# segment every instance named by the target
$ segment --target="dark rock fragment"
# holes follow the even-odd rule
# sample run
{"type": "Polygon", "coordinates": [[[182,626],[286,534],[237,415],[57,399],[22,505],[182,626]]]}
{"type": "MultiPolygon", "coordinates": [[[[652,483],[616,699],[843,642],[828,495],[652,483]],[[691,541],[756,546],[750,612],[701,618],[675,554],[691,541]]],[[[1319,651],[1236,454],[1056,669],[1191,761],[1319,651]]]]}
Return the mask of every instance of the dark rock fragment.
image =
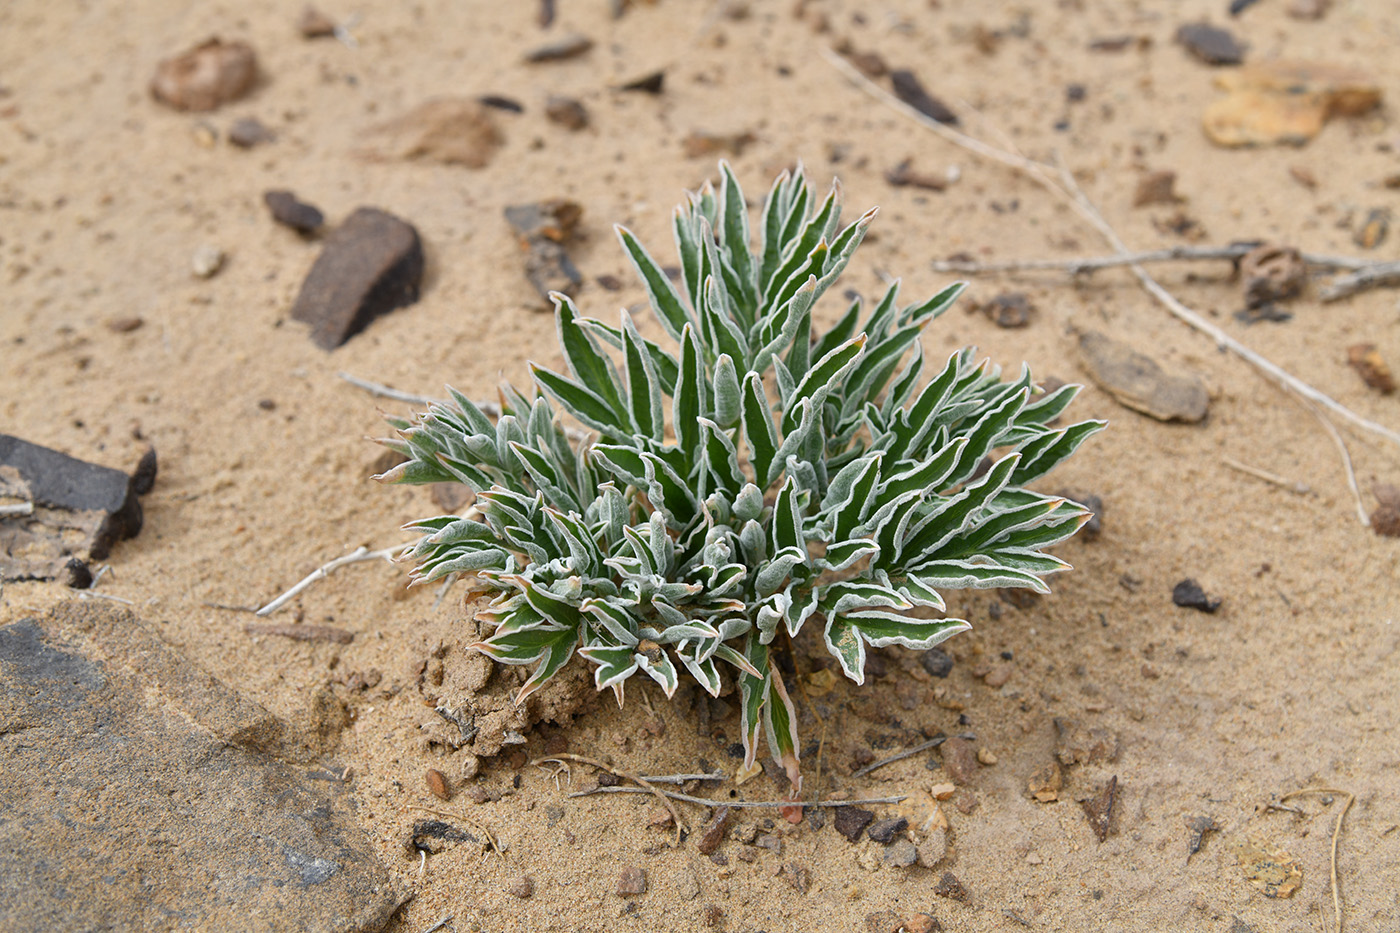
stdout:
{"type": "Polygon", "coordinates": [[[158,471],[158,459],[154,447],[148,446],[138,462],[137,466],[131,476],[131,491],[140,496],[147,494],[154,486],[158,471]]]}
{"type": "Polygon", "coordinates": [[[912,159],[906,159],[894,167],[886,171],[884,176],[888,184],[895,187],[909,186],[934,191],[945,191],[948,185],[948,177],[925,172],[915,171],[912,167],[912,159]]]}
{"type": "Polygon", "coordinates": [[[953,872],[944,872],[933,890],[936,895],[949,898],[964,904],[970,903],[970,896],[966,889],[953,872]]]}
{"type": "Polygon", "coordinates": [[[309,234],[319,230],[324,223],[324,214],[314,206],[300,200],[292,192],[285,190],[269,190],[263,196],[264,202],[269,209],[274,220],[302,234],[309,234]]]}
{"type": "Polygon", "coordinates": [[[1174,187],[1178,175],[1172,170],[1160,170],[1146,174],[1139,179],[1134,193],[1133,206],[1138,207],[1159,204],[1176,204],[1182,200],[1175,192],[1174,187]]]}
{"type": "Polygon", "coordinates": [[[561,61],[577,57],[589,51],[594,45],[593,40],[581,34],[573,34],[552,42],[536,47],[526,54],[525,61],[531,63],[540,63],[561,61]]]}
{"type": "Polygon", "coordinates": [[[1247,307],[1251,309],[1259,308],[1276,301],[1284,301],[1298,296],[1302,292],[1307,280],[1307,267],[1296,248],[1274,244],[1264,244],[1253,249],[1241,258],[1239,268],[1244,284],[1244,295],[1247,307]]]}
{"type": "Polygon", "coordinates": [[[500,95],[489,94],[478,97],[479,102],[485,106],[511,113],[519,114],[524,112],[524,106],[514,99],[500,95]]]}
{"type": "Polygon", "coordinates": [[[1187,819],[1186,823],[1188,831],[1188,859],[1199,851],[1203,843],[1205,836],[1211,832],[1218,831],[1221,827],[1213,818],[1206,816],[1195,816],[1187,819]]]}
{"type": "Polygon", "coordinates": [[[555,199],[505,208],[505,217],[514,229],[521,249],[526,253],[525,266],[526,276],[547,307],[550,301],[549,293],[555,291],[571,295],[582,282],[582,276],[568,255],[565,246],[572,238],[583,209],[574,201],[555,199]]]}
{"type": "Polygon", "coordinates": [[[589,115],[587,110],[579,100],[573,98],[555,95],[547,99],[545,112],[548,119],[572,131],[578,131],[583,129],[589,124],[589,115]]]}
{"type": "Polygon", "coordinates": [[[733,810],[728,807],[721,807],[709,821],[704,826],[697,844],[698,851],[703,855],[710,855],[718,849],[723,840],[732,820],[733,810]]]}
{"type": "Polygon", "coordinates": [[[64,567],[63,580],[64,584],[73,589],[88,589],[92,585],[94,577],[89,566],[83,561],[74,557],[68,560],[64,567]]]}
{"type": "Polygon", "coordinates": [[[333,36],[337,27],[334,21],[313,6],[307,5],[298,16],[297,29],[304,38],[317,38],[333,36]]]}
{"type": "Polygon", "coordinates": [[[312,324],[311,340],[323,349],[331,351],[365,328],[374,318],[417,301],[424,263],[421,241],[415,228],[389,213],[373,208],[359,208],[327,238],[324,248],[301,287],[291,313],[293,319],[312,324]]]}
{"type": "Polygon", "coordinates": [[[1218,609],[1222,602],[1221,598],[1209,598],[1199,584],[1194,579],[1188,578],[1181,581],[1174,586],[1172,594],[1172,600],[1175,605],[1186,608],[1192,608],[1207,613],[1213,613],[1218,609]]]}
{"type": "Polygon", "coordinates": [[[142,529],[143,517],[138,488],[148,489],[154,475],[154,454],[150,453],[149,480],[139,471],[140,481],[118,470],[89,463],[15,437],[0,433],[0,498],[33,504],[29,514],[0,520],[0,579],[50,579],[63,574],[70,558],[77,555],[93,561],[106,558],[116,540],[133,537],[142,529]]]}
{"type": "Polygon", "coordinates": [[[405,847],[412,854],[422,851],[432,854],[436,854],[444,850],[448,845],[466,842],[479,843],[478,839],[472,833],[441,820],[420,820],[415,823],[405,847]]]}
{"type": "Polygon", "coordinates": [[[1373,484],[1372,491],[1378,503],[1377,508],[1370,514],[1370,524],[1374,532],[1380,535],[1390,537],[1400,537],[1400,489],[1391,484],[1377,483],[1373,484]]]}
{"type": "Polygon", "coordinates": [[[255,117],[245,117],[237,120],[230,126],[227,135],[229,143],[236,147],[246,149],[252,148],[262,143],[272,141],[276,135],[255,117]]]}
{"type": "Polygon", "coordinates": [[[934,677],[945,678],[950,674],[954,665],[954,659],[940,648],[932,648],[923,652],[920,659],[922,665],[927,672],[934,677]]]}
{"type": "Polygon", "coordinates": [[[958,118],[943,102],[929,94],[913,71],[905,69],[891,70],[890,77],[894,93],[902,101],[937,122],[953,125],[958,124],[958,118]]]}
{"type": "Polygon", "coordinates": [[[1097,795],[1079,801],[1099,842],[1104,842],[1108,835],[1111,825],[1117,790],[1118,776],[1114,775],[1097,795]]]}
{"type": "Polygon", "coordinates": [[[1003,328],[1019,328],[1027,326],[1031,321],[1034,310],[1027,295],[1023,292],[1003,292],[985,302],[971,306],[976,310],[984,314],[996,325],[1003,328]]]}
{"type": "Polygon", "coordinates": [[[1177,31],[1176,39],[1199,60],[1210,65],[1237,65],[1243,63],[1245,47],[1227,30],[1204,23],[1195,23],[1182,25],[1177,31]]]}
{"type": "Polygon", "coordinates": [[[647,74],[618,86],[618,90],[626,92],[639,92],[660,95],[664,89],[665,70],[659,70],[647,74]]]}
{"type": "Polygon", "coordinates": [[[904,816],[876,821],[869,826],[867,833],[870,839],[883,845],[888,845],[896,835],[905,831],[908,827],[908,821],[904,816]]]}
{"type": "Polygon", "coordinates": [[[178,56],[160,61],[150,85],[151,95],[158,101],[180,111],[209,111],[242,97],[253,87],[257,73],[256,56],[251,46],[240,41],[226,43],[215,37],[178,56]]]}
{"type": "Polygon", "coordinates": [[[866,828],[874,819],[874,813],[854,806],[843,806],[835,808],[834,821],[834,828],[851,842],[855,843],[866,828]]]}

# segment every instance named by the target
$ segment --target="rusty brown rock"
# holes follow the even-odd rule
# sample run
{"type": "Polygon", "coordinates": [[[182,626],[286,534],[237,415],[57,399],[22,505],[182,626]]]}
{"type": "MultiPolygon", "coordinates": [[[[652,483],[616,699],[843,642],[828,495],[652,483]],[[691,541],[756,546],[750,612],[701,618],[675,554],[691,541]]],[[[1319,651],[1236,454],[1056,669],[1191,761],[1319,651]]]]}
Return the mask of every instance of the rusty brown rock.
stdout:
{"type": "Polygon", "coordinates": [[[150,92],[156,100],[175,109],[185,111],[210,111],[242,97],[252,88],[257,76],[256,56],[251,46],[241,41],[225,42],[215,37],[180,55],[160,61],[150,85],[150,92]]]}
{"type": "Polygon", "coordinates": [[[1382,94],[1380,86],[1370,75],[1357,69],[1323,64],[1280,60],[1247,66],[1220,74],[1215,83],[1228,94],[1207,107],[1202,122],[1207,136],[1219,146],[1234,147],[1282,144],[1303,145],[1317,135],[1329,117],[1363,115],[1380,105],[1382,94]]]}
{"type": "Polygon", "coordinates": [[[974,748],[968,740],[957,735],[946,740],[940,747],[943,767],[953,782],[962,785],[970,783],[975,776],[979,767],[974,748]]]}
{"type": "Polygon", "coordinates": [[[1396,388],[1396,382],[1388,364],[1381,356],[1375,344],[1369,343],[1359,343],[1347,347],[1347,362],[1360,376],[1367,386],[1383,394],[1393,393],[1396,388]]]}
{"type": "Polygon", "coordinates": [[[1111,825],[1117,793],[1118,778],[1115,774],[1095,796],[1079,800],[1094,833],[1100,843],[1104,842],[1108,836],[1111,825]]]}
{"type": "Polygon", "coordinates": [[[305,38],[317,38],[333,36],[336,29],[335,22],[315,7],[306,5],[298,16],[297,25],[298,32],[305,38]]]}
{"type": "Polygon", "coordinates": [[[589,114],[584,105],[576,99],[562,96],[552,96],[547,99],[545,111],[548,119],[572,131],[578,131],[584,129],[589,124],[589,114]]]}
{"type": "Polygon", "coordinates": [[[444,801],[450,801],[452,796],[452,790],[445,775],[437,769],[427,769],[424,776],[426,785],[433,795],[444,801]]]}
{"type": "Polygon", "coordinates": [[[647,873],[645,869],[634,866],[629,866],[621,871],[615,892],[620,896],[627,897],[639,896],[646,893],[648,889],[647,873]]]}

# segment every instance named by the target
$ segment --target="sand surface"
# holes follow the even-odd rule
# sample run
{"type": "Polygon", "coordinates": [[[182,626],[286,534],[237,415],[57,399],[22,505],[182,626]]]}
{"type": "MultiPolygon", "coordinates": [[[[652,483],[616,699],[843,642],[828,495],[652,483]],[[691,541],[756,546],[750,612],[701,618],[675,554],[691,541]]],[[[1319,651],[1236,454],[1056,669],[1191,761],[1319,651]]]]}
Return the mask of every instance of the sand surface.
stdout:
{"type": "MultiPolygon", "coordinates": [[[[98,463],[130,470],[150,443],[161,460],[142,535],[115,548],[97,592],[126,600],[191,659],[285,718],[307,717],[315,690],[329,684],[354,717],[330,762],[351,769],[359,816],[410,899],[391,929],[416,932],[451,914],[450,930],[683,930],[703,928],[712,905],[726,931],[884,930],[926,911],[949,930],[1321,930],[1333,924],[1328,852],[1342,796],[1278,799],[1299,788],[1330,787],[1355,795],[1336,852],[1347,931],[1400,928],[1400,546],[1359,523],[1334,444],[1305,407],[1160,309],[1122,270],[1073,281],[1056,272],[974,279],[964,306],[1014,287],[1036,305],[1031,326],[1011,331],[957,307],[926,333],[931,359],[970,342],[1003,366],[1079,382],[1076,331],[1101,330],[1205,381],[1213,401],[1203,424],[1161,424],[1126,409],[1091,384],[1074,409],[1112,424],[1043,485],[1102,496],[1103,535],[1057,549],[1076,569],[1053,580],[1054,594],[1019,607],[991,592],[951,600],[975,628],[945,645],[958,661],[947,680],[930,679],[911,652],[885,651],[886,675],[827,693],[825,743],[809,791],[909,798],[878,816],[908,815],[917,838],[945,774],[931,752],[852,778],[858,753],[889,754],[926,733],[968,731],[996,759],[940,808],[951,827],[948,859],[938,869],[881,867],[879,844],[778,822],[780,849],[738,857],[749,826],[770,833],[761,810],[740,815],[719,865],[649,825],[657,802],[643,797],[567,798],[567,777],[521,763],[550,745],[651,775],[736,766],[737,717],[709,720],[635,681],[625,710],[600,701],[574,723],[529,732],[524,754],[487,760],[467,783],[468,754],[447,743],[434,680],[468,663],[461,600],[403,587],[404,569],[381,562],[349,567],[306,591],[275,619],[334,625],[356,634],[350,645],[248,637],[246,612],[337,555],[406,541],[401,523],[440,511],[426,489],[375,485],[380,412],[408,410],[344,383],[342,371],[417,393],[440,394],[444,383],[485,399],[502,378],[525,384],[527,359],[560,366],[552,317],[540,311],[502,211],[509,204],[564,197],[582,205],[579,304],[602,320],[644,300],[610,231],[623,221],[670,263],[670,208],[715,172],[716,154],[688,157],[682,142],[693,131],[754,136],[732,163],[755,203],[776,172],[800,159],[820,185],[840,174],[849,217],[877,203],[883,213],[842,284],[871,297],[896,274],[912,299],[949,282],[928,263],[960,252],[982,259],[1103,254],[1099,234],[1026,177],[950,145],[854,88],[820,53],[842,39],[917,73],[976,136],[1046,159],[1057,151],[1133,248],[1185,244],[1168,222],[1184,213],[1210,244],[1269,237],[1312,251],[1393,259],[1400,236],[1363,251],[1352,235],[1369,209],[1395,207],[1400,135],[1391,116],[1400,85],[1400,26],[1385,3],[1340,0],[1322,21],[1297,21],[1270,0],[1229,21],[1224,1],[1004,3],[944,2],[748,2],[741,17],[682,0],[638,4],[614,21],[602,0],[560,2],[556,23],[541,30],[535,4],[425,2],[325,8],[342,20],[359,10],[355,45],[298,35],[295,3],[12,3],[0,11],[0,429],[98,463]],[[428,258],[422,298],[327,354],[288,313],[319,246],[270,221],[262,192],[290,188],[338,222],[362,204],[388,209],[419,228],[428,258]],[[1255,59],[1282,56],[1363,67],[1386,92],[1387,104],[1364,118],[1334,120],[1305,148],[1217,149],[1201,133],[1214,73],[1172,40],[1181,22],[1228,24],[1255,59]],[[491,112],[505,141],[483,170],[365,154],[369,128],[441,94],[510,96],[525,113],[491,112]],[[209,114],[178,113],[151,101],[146,88],[157,61],[215,35],[251,43],[262,71],[252,95],[209,114]],[[1058,718],[1117,738],[1116,758],[1067,766],[1057,803],[1031,800],[1026,782],[1054,758],[1058,718]],[[404,850],[417,806],[491,830],[503,852],[460,845],[423,859],[404,850]],[[1302,887],[1290,898],[1268,898],[1247,881],[1233,848],[1246,840],[1285,850],[1302,865],[1302,887]],[[592,37],[593,50],[568,62],[523,64],[525,51],[573,31],[592,37]],[[1108,840],[1098,842],[1079,804],[1116,775],[1118,793],[1108,840]],[[919,171],[960,176],[944,193],[889,186],[883,173],[908,158],[919,171]],[[1173,169],[1181,204],[1133,207],[1140,176],[1173,169]],[[1172,605],[1172,586],[1190,576],[1224,603],[1212,616],[1172,605]],[[592,124],[573,133],[544,117],[549,94],[580,98],[592,124]],[[277,139],[246,151],[223,139],[234,119],[252,116],[277,139]],[[206,243],[228,254],[217,276],[195,279],[190,254],[206,243]],[[663,94],[618,93],[614,86],[664,66],[663,94]],[[621,871],[645,868],[650,890],[636,898],[614,893],[621,871]],[[1188,861],[1188,820],[1198,816],[1220,825],[1188,861]],[[1119,52],[1091,52],[1090,40],[1122,34],[1149,40],[1119,52]],[[458,792],[444,804],[425,787],[426,768],[445,773],[458,792]],[[933,893],[945,870],[969,892],[966,904],[933,893]],[[1305,487],[1300,493],[1234,469],[1228,459],[1305,487]],[[999,688],[973,676],[982,664],[1011,668],[999,688]],[[803,894],[779,871],[791,862],[811,877],[803,894]],[[529,900],[507,890],[523,874],[534,880],[529,900]],[[499,798],[473,805],[468,783],[499,798]]],[[[1322,305],[1314,290],[1287,305],[1291,321],[1242,325],[1228,263],[1160,266],[1162,282],[1213,322],[1368,419],[1400,427],[1400,401],[1367,388],[1346,363],[1346,346],[1366,340],[1400,364],[1400,322],[1393,290],[1322,305]]],[[[1344,427],[1361,482],[1400,482],[1400,449],[1344,427]]],[[[10,583],[0,597],[0,624],[41,612],[74,594],[57,583],[10,583]]],[[[775,800],[777,785],[765,777],[695,791],[719,799],[775,800]]],[[[823,734],[805,707],[804,737],[823,734]]],[[[681,809],[694,830],[706,811],[681,809]]]]}

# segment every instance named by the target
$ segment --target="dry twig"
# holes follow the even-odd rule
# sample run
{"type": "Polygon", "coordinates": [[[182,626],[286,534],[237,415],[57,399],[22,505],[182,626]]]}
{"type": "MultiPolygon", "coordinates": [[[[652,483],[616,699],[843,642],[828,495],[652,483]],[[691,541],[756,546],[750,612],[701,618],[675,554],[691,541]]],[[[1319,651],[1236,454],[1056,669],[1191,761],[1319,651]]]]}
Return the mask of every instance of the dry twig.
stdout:
{"type": "Polygon", "coordinates": [[[1257,467],[1251,466],[1228,456],[1222,456],[1221,461],[1228,467],[1237,471],[1285,489],[1296,494],[1305,495],[1311,492],[1310,487],[1299,481],[1290,481],[1283,477],[1257,467]]]}
{"type": "Polygon", "coordinates": [[[1375,287],[1400,285],[1400,262],[1372,263],[1360,268],[1348,275],[1338,276],[1320,291],[1320,299],[1325,302],[1332,302],[1375,287]]]}
{"type": "Polygon", "coordinates": [[[1337,846],[1344,818],[1355,798],[1353,794],[1343,790],[1328,788],[1307,788],[1284,794],[1279,799],[1281,803],[1292,797],[1312,794],[1321,795],[1338,795],[1344,797],[1345,801],[1337,817],[1331,840],[1331,885],[1334,909],[1334,933],[1341,933],[1343,918],[1338,884],[1337,865],[1337,846]]]}
{"type": "Polygon", "coordinates": [[[949,736],[939,735],[932,739],[904,751],[872,763],[854,772],[852,776],[857,777],[863,776],[889,764],[906,759],[926,750],[938,747],[950,738],[957,737],[972,741],[976,739],[975,735],[969,733],[956,736],[949,736]]]}
{"type": "Polygon", "coordinates": [[[333,560],[318,568],[281,595],[257,611],[258,616],[267,616],[278,610],[289,601],[316,581],[325,577],[331,572],[345,565],[381,559],[391,561],[403,548],[402,544],[374,551],[361,546],[349,554],[333,560]]]}
{"type": "MultiPolygon", "coordinates": [[[[648,792],[657,796],[670,812],[676,828],[676,848],[680,846],[682,829],[688,830],[678,811],[668,798],[668,793],[654,786],[647,778],[617,769],[601,761],[570,753],[557,753],[532,761],[531,764],[540,764],[546,762],[567,760],[589,765],[635,783],[648,792]]],[[[569,796],[579,796],[582,794],[572,794],[569,796]]]]}
{"type": "MultiPolygon", "coordinates": [[[[713,808],[727,807],[734,808],[766,808],[779,809],[791,807],[814,807],[831,808],[857,805],[898,803],[907,799],[907,795],[876,798],[847,799],[830,801],[737,801],[708,799],[654,788],[654,792],[675,800],[713,808]]],[[[603,793],[621,793],[625,794],[648,793],[646,789],[621,786],[600,786],[572,793],[569,797],[580,797],[603,793]]]]}
{"type": "MultiPolygon", "coordinates": [[[[1059,259],[1035,259],[988,262],[950,260],[932,262],[933,271],[961,274],[1038,270],[1064,270],[1072,274],[1080,274],[1107,268],[1154,262],[1212,260],[1238,260],[1257,247],[1259,243],[1236,243],[1221,247],[1199,247],[1181,246],[1106,256],[1059,259]]],[[[1364,270],[1376,264],[1356,258],[1302,253],[1301,258],[1308,265],[1323,269],[1364,270]]]]}

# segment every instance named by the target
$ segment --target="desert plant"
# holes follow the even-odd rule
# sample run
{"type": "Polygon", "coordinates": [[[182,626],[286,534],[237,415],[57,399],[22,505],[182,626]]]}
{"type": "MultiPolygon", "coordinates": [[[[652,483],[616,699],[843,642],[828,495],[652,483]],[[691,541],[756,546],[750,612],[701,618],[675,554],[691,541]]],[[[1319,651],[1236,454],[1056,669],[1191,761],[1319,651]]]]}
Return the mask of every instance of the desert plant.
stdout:
{"type": "Polygon", "coordinates": [[[464,573],[495,598],[476,616],[495,630],[473,647],[504,664],[538,664],[516,698],[520,703],[577,654],[593,667],[597,689],[612,687],[621,703],[625,680],[640,670],[672,695],[684,670],[713,696],[737,678],[746,766],[753,767],[760,732],[800,793],[799,747],[795,706],[771,656],[780,633],[793,638],[811,621],[848,677],[861,684],[867,645],[929,648],[970,626],[945,616],[941,589],[1020,586],[1048,593],[1043,576],[1069,567],[1042,549],[1072,535],[1088,517],[1083,507],[1024,488],[1074,452],[1102,422],[1051,427],[1080,387],[1040,392],[1026,368],[1012,381],[964,348],[925,383],[921,329],[950,306],[964,286],[954,284],[926,301],[900,306],[896,281],[867,315],[857,297],[828,331],[813,333],[813,304],[838,280],[877,211],[841,229],[839,183],[817,204],[800,170],[778,177],[761,212],[761,249],[753,251],[747,204],[728,164],[717,191],[707,184],[674,213],[680,288],[626,228],[616,232],[675,351],[644,337],[625,310],[618,327],[580,316],[571,298],[555,293],[557,331],[568,375],[531,365],[537,395],[502,386],[502,414],[494,421],[460,392],[411,421],[391,419],[400,437],[384,442],[409,458],[381,479],[409,483],[461,482],[471,489],[480,518],[443,515],[406,526],[423,534],[407,551],[418,583],[464,573]],[[556,416],[557,406],[597,436],[575,444],[556,416]]]}

